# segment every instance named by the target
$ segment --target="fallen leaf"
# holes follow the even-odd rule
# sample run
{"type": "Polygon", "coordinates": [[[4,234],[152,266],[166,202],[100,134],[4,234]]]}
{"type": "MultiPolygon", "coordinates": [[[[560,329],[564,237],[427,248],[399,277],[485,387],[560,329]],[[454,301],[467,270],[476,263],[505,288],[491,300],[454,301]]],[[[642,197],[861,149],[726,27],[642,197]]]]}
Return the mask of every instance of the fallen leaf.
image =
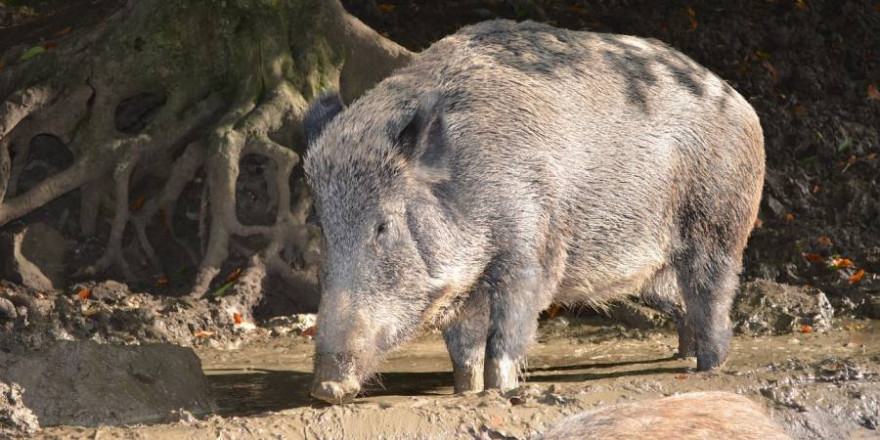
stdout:
{"type": "Polygon", "coordinates": [[[242,317],[239,313],[235,312],[234,314],[233,312],[233,320],[236,325],[239,324],[240,324],[243,322],[243,318],[242,317]]]}
{"type": "Polygon", "coordinates": [[[44,49],[49,50],[53,48],[58,46],[58,44],[52,41],[49,41],[45,43],[44,42],[43,47],[44,49]]]}
{"type": "Polygon", "coordinates": [[[790,221],[794,220],[794,215],[792,213],[788,213],[785,218],[786,218],[786,220],[790,221]]]}
{"type": "Polygon", "coordinates": [[[862,279],[866,274],[865,270],[864,269],[860,269],[859,271],[854,274],[849,278],[849,282],[852,283],[856,283],[862,280],[862,279]]]}
{"type": "Polygon", "coordinates": [[[162,225],[165,230],[169,235],[173,235],[172,229],[171,228],[170,223],[168,220],[168,216],[166,211],[165,208],[161,208],[160,211],[160,220],[162,225]]]}
{"type": "Polygon", "coordinates": [[[763,227],[763,220],[759,218],[756,218],[754,222],[754,229],[759,229],[763,227]]]}
{"type": "Polygon", "coordinates": [[[800,328],[800,332],[803,333],[812,333],[813,331],[812,327],[808,325],[802,325],[800,328]]]}
{"type": "Polygon", "coordinates": [[[72,27],[70,26],[66,26],[68,27],[65,27],[53,34],[55,36],[62,36],[68,33],[72,30],[72,27]]]}
{"type": "Polygon", "coordinates": [[[832,242],[830,238],[826,236],[822,236],[816,239],[817,243],[823,246],[832,246],[832,242]]]}
{"type": "Polygon", "coordinates": [[[688,6],[687,8],[686,6],[686,12],[690,20],[691,25],[690,28],[691,31],[696,30],[698,26],[698,22],[696,18],[696,12],[693,8],[688,6]]]}
{"type": "Polygon", "coordinates": [[[157,286],[161,287],[167,285],[170,281],[168,277],[167,276],[163,276],[156,281],[156,286],[157,286]]]}
{"type": "Polygon", "coordinates": [[[194,337],[198,339],[210,338],[210,337],[214,336],[215,332],[201,330],[194,333],[194,337]]]}
{"type": "MultiPolygon", "coordinates": [[[[875,159],[878,155],[878,153],[874,152],[869,154],[866,156],[866,159],[871,159],[871,160],[875,159]]],[[[0,64],[2,64],[1,62],[0,64]]]]}
{"type": "Polygon", "coordinates": [[[5,65],[6,64],[2,61],[0,61],[0,71],[2,71],[4,69],[5,65]]]}
{"type": "Polygon", "coordinates": [[[80,290],[79,291],[77,295],[80,300],[84,301],[90,299],[91,293],[91,289],[89,288],[84,288],[80,290]]]}
{"type": "Polygon", "coordinates": [[[797,105],[794,107],[794,111],[797,116],[803,116],[805,115],[807,111],[805,106],[801,105],[797,105]]]}
{"type": "Polygon", "coordinates": [[[761,64],[768,72],[773,79],[775,79],[778,77],[778,73],[775,67],[771,64],[769,60],[764,60],[761,64]]]}
{"type": "Polygon", "coordinates": [[[687,379],[687,375],[683,374],[678,374],[678,375],[674,377],[678,380],[685,380],[687,379]]]}
{"type": "Polygon", "coordinates": [[[824,261],[824,257],[818,254],[812,253],[805,253],[804,252],[803,257],[810,262],[815,263],[819,263],[824,261]]]}
{"type": "Polygon", "coordinates": [[[867,92],[868,98],[870,100],[880,100],[880,93],[874,84],[869,84],[867,92]]]}
{"type": "Polygon", "coordinates": [[[45,48],[41,46],[34,46],[27,50],[21,55],[20,60],[23,61],[27,60],[46,52],[45,48]]]}
{"type": "Polygon", "coordinates": [[[143,196],[139,196],[131,205],[130,210],[133,212],[140,210],[145,202],[145,197],[143,196]]]}
{"type": "Polygon", "coordinates": [[[797,10],[802,11],[806,10],[807,9],[807,5],[805,1],[803,0],[797,0],[796,5],[797,10]]]}
{"type": "Polygon", "coordinates": [[[865,324],[845,324],[844,329],[848,331],[861,330],[865,328],[866,328],[865,324]]]}
{"type": "Polygon", "coordinates": [[[822,188],[820,186],[816,185],[815,187],[814,185],[813,191],[812,189],[813,194],[819,194],[821,192],[822,188]]]}
{"type": "Polygon", "coordinates": [[[758,50],[756,50],[755,55],[757,58],[762,60],[771,58],[770,57],[770,54],[764,51],[758,50]]]}
{"type": "Polygon", "coordinates": [[[558,304],[554,303],[546,310],[546,313],[547,319],[551,319],[558,315],[562,307],[558,304]]]}
{"type": "Polygon", "coordinates": [[[846,172],[852,165],[856,164],[857,160],[858,160],[856,156],[852,155],[848,160],[845,165],[842,171],[842,172],[846,172]]]}
{"type": "Polygon", "coordinates": [[[235,281],[240,278],[242,272],[240,268],[238,268],[228,275],[225,281],[225,283],[230,283],[235,281]]]}
{"type": "Polygon", "coordinates": [[[846,268],[851,267],[853,263],[850,259],[846,258],[838,257],[840,258],[834,258],[831,262],[831,266],[838,268],[846,268]]]}
{"type": "Polygon", "coordinates": [[[316,326],[312,326],[302,331],[301,334],[303,336],[307,336],[314,337],[316,334],[317,328],[316,326]]]}
{"type": "Polygon", "coordinates": [[[377,6],[379,10],[385,13],[389,13],[393,11],[395,9],[395,5],[384,3],[382,4],[378,4],[377,6]]]}

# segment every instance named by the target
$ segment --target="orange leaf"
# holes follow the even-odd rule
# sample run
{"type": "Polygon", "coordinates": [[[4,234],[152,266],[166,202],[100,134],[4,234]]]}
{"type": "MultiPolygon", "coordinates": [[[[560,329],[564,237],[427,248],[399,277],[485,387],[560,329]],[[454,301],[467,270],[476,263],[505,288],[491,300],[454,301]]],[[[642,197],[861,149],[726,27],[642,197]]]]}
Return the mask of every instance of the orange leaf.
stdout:
{"type": "Polygon", "coordinates": [[[70,26],[66,26],[68,27],[65,27],[53,34],[55,36],[62,36],[68,33],[72,30],[72,27],[70,26]]]}
{"type": "Polygon", "coordinates": [[[0,71],[2,71],[4,69],[5,65],[6,64],[2,61],[0,61],[0,71]]]}
{"type": "MultiPolygon", "coordinates": [[[[878,155],[878,153],[874,152],[869,154],[864,158],[868,159],[872,159],[871,160],[875,159],[878,155]]],[[[0,64],[2,64],[1,62],[0,64]]]]}
{"type": "Polygon", "coordinates": [[[867,327],[863,324],[846,324],[844,327],[846,331],[861,330],[867,327]]]}
{"type": "Polygon", "coordinates": [[[800,328],[800,332],[803,333],[812,333],[813,331],[812,327],[808,325],[802,325],[800,328]]]}
{"type": "Polygon", "coordinates": [[[830,238],[826,236],[822,236],[818,238],[817,239],[817,243],[823,246],[832,246],[832,242],[830,238]]]}
{"type": "Polygon", "coordinates": [[[678,374],[675,378],[678,380],[685,380],[687,379],[687,375],[685,374],[678,374]]]}
{"type": "Polygon", "coordinates": [[[794,220],[794,215],[792,213],[788,213],[785,218],[786,218],[786,220],[790,221],[794,220]]]}
{"type": "Polygon", "coordinates": [[[43,46],[44,49],[49,50],[53,48],[58,46],[58,44],[54,42],[50,41],[47,42],[43,44],[43,46]]]}
{"type": "Polygon", "coordinates": [[[805,1],[803,0],[797,0],[796,5],[797,10],[802,11],[806,10],[807,9],[807,5],[805,1]]]}
{"type": "Polygon", "coordinates": [[[379,10],[385,13],[388,13],[393,11],[395,7],[395,5],[384,3],[383,4],[379,4],[376,6],[380,9],[379,10]]]}
{"type": "Polygon", "coordinates": [[[91,289],[87,288],[83,288],[77,294],[80,300],[84,301],[90,299],[91,293],[91,289]]]}
{"type": "Polygon", "coordinates": [[[160,211],[160,220],[163,227],[168,234],[171,235],[173,234],[172,231],[165,208],[161,208],[160,211]]]}
{"type": "Polygon", "coordinates": [[[686,9],[685,10],[690,20],[691,25],[690,28],[691,31],[696,30],[698,26],[698,22],[696,18],[696,14],[695,10],[691,7],[686,7],[686,9]]]}
{"type": "Polygon", "coordinates": [[[819,194],[821,191],[822,190],[820,186],[816,185],[815,187],[814,185],[813,191],[812,189],[813,194],[819,194]]]}
{"type": "Polygon", "coordinates": [[[156,281],[156,285],[160,287],[167,285],[170,281],[168,277],[167,276],[163,276],[156,281]]]}
{"type": "Polygon", "coordinates": [[[824,257],[818,254],[812,253],[805,253],[803,254],[802,254],[804,258],[810,262],[815,263],[819,263],[823,261],[824,261],[824,257]]]}
{"type": "Polygon", "coordinates": [[[551,319],[558,315],[561,309],[561,305],[554,303],[546,310],[547,318],[551,319]]]}
{"type": "Polygon", "coordinates": [[[301,335],[304,336],[309,336],[314,337],[316,334],[317,327],[316,326],[312,326],[302,331],[301,335]]]}
{"type": "Polygon", "coordinates": [[[236,281],[241,275],[241,271],[242,272],[240,268],[236,268],[233,272],[229,274],[224,283],[228,283],[236,281]]]}
{"type": "Polygon", "coordinates": [[[763,227],[763,220],[759,218],[756,218],[753,225],[754,229],[759,229],[763,227]]]}
{"type": "Polygon", "coordinates": [[[141,196],[140,195],[131,205],[131,211],[134,212],[140,210],[143,205],[145,201],[145,197],[141,196]]]}
{"type": "Polygon", "coordinates": [[[801,105],[797,105],[794,107],[794,111],[797,116],[801,116],[805,115],[807,111],[805,106],[801,105]]]}
{"type": "Polygon", "coordinates": [[[869,84],[867,92],[868,98],[868,99],[873,100],[880,100],[880,93],[874,84],[869,84]]]}
{"type": "Polygon", "coordinates": [[[854,274],[849,278],[849,282],[852,283],[856,283],[862,280],[862,279],[866,274],[865,270],[864,269],[860,269],[859,271],[854,274]]]}
{"type": "Polygon", "coordinates": [[[846,258],[834,258],[831,262],[832,266],[840,268],[844,268],[851,267],[853,263],[850,259],[846,258]]]}
{"type": "Polygon", "coordinates": [[[234,314],[233,312],[233,320],[235,324],[240,324],[243,322],[243,318],[242,317],[239,313],[235,312],[234,314]]]}
{"type": "Polygon", "coordinates": [[[215,334],[214,332],[201,330],[194,333],[194,337],[198,339],[210,338],[211,337],[215,334]]]}

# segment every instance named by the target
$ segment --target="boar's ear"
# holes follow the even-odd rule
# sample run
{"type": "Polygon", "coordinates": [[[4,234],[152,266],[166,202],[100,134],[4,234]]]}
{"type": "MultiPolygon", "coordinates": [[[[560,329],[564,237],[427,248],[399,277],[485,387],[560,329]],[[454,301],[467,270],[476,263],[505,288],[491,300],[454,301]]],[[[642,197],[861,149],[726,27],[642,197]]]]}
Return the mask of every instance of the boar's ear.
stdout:
{"type": "Polygon", "coordinates": [[[399,135],[398,142],[402,151],[408,162],[417,167],[416,170],[419,175],[431,181],[445,180],[448,169],[449,152],[444,117],[444,103],[443,96],[437,91],[433,91],[421,100],[419,107],[409,122],[399,135]]]}
{"type": "Polygon", "coordinates": [[[339,113],[344,109],[344,105],[338,92],[324,92],[311,102],[304,116],[303,125],[305,138],[307,145],[312,143],[321,133],[326,125],[339,113]]]}

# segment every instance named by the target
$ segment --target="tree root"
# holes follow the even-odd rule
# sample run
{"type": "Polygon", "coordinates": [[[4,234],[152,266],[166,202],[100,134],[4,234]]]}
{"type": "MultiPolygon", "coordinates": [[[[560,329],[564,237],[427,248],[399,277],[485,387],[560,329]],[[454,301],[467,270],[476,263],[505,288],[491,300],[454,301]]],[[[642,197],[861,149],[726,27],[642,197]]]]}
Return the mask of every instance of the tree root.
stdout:
{"type": "Polygon", "coordinates": [[[349,102],[397,68],[407,64],[414,54],[382,37],[345,11],[339,1],[306,2],[287,0],[273,3],[273,12],[261,1],[242,0],[203,15],[199,1],[181,9],[171,3],[154,0],[132,0],[101,29],[61,45],[43,58],[47,66],[40,66],[37,59],[9,66],[0,75],[0,136],[0,227],[25,215],[68,192],[82,187],[78,227],[85,236],[93,235],[103,224],[102,214],[112,212],[104,253],[80,274],[92,276],[115,267],[132,280],[138,266],[128,264],[122,252],[135,242],[156,276],[164,271],[151,227],[159,217],[161,229],[199,266],[190,291],[192,296],[204,296],[241,237],[259,236],[266,245],[257,252],[248,248],[249,263],[234,287],[244,296],[237,312],[247,316],[260,298],[244,292],[256,290],[270,272],[297,286],[314,280],[293,270],[290,262],[312,237],[304,223],[311,202],[306,192],[294,202],[289,181],[301,158],[291,147],[301,143],[301,122],[307,99],[339,81],[338,87],[349,102]],[[274,220],[270,225],[242,224],[236,215],[236,189],[240,160],[249,153],[264,156],[271,162],[265,173],[274,220]],[[71,166],[17,195],[18,180],[27,163],[30,140],[39,133],[52,133],[64,141],[77,158],[71,166]],[[199,247],[176,234],[173,225],[175,209],[186,188],[203,170],[206,177],[198,217],[199,247]],[[145,93],[163,97],[159,106],[133,115],[144,131],[135,133],[121,129],[114,119],[122,103],[145,93]],[[191,41],[174,33],[227,17],[220,28],[237,28],[235,36],[218,33],[206,41],[191,41]],[[148,185],[157,192],[134,206],[129,197],[143,180],[160,177],[165,180],[148,185]],[[181,62],[158,42],[160,34],[167,41],[181,41],[180,52],[201,60],[181,62]],[[106,61],[126,55],[142,39],[143,52],[124,63],[106,61]],[[66,59],[82,64],[60,70],[52,73],[66,59]],[[268,15],[272,16],[265,28],[253,26],[268,15]],[[129,224],[135,241],[125,243],[129,224]],[[18,89],[30,74],[31,85],[18,89]],[[296,34],[285,28],[273,29],[279,25],[296,28],[296,34]],[[167,27],[167,20],[176,20],[176,27],[167,27]]]}

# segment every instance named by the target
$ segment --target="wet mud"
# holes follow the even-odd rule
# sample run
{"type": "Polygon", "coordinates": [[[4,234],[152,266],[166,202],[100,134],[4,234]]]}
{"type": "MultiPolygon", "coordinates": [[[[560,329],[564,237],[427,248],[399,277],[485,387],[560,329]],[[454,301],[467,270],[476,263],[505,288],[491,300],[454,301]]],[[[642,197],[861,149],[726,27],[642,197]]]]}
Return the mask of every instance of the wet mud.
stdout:
{"type": "Polygon", "coordinates": [[[591,318],[567,323],[556,318],[543,324],[538,343],[531,350],[525,384],[507,393],[492,391],[453,396],[451,366],[439,334],[427,333],[387,358],[380,376],[371,383],[357,403],[331,407],[314,401],[307,396],[314,345],[310,338],[286,333],[232,350],[203,346],[196,349],[218,405],[218,413],[202,420],[183,413],[177,423],[113,428],[50,427],[39,435],[44,438],[189,438],[395,439],[428,438],[469,439],[496,438],[523,439],[546,431],[563,417],[589,409],[695,391],[731,391],[745,396],[767,408],[770,414],[794,438],[864,439],[880,437],[880,375],[880,322],[864,320],[836,322],[828,333],[799,333],[777,336],[736,336],[730,360],[719,372],[695,373],[695,361],[670,358],[677,343],[672,332],[657,330],[630,330],[591,318]]]}

